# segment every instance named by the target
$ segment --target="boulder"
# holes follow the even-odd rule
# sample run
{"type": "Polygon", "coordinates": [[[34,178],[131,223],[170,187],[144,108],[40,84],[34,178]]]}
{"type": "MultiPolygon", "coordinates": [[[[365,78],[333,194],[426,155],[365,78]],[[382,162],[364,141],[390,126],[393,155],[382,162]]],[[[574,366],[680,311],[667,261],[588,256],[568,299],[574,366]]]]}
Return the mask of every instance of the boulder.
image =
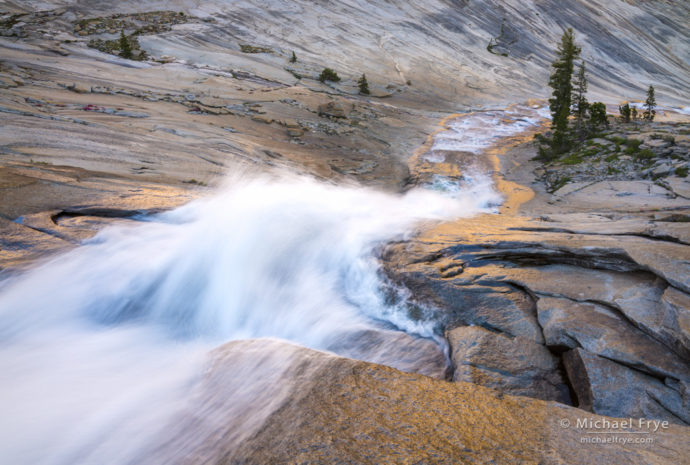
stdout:
{"type": "Polygon", "coordinates": [[[628,444],[614,443],[601,447],[581,445],[583,430],[573,426],[583,417],[596,421],[605,418],[552,402],[499,394],[492,390],[468,383],[453,383],[398,371],[391,368],[343,358],[274,340],[234,341],[215,350],[205,374],[186,396],[187,404],[164,430],[164,436],[143,451],[139,463],[158,464],[236,463],[335,464],[487,464],[540,463],[552,465],[595,463],[658,464],[679,463],[677,458],[690,456],[689,427],[671,425],[654,433],[654,447],[632,447],[628,444]]]}
{"type": "Polygon", "coordinates": [[[286,130],[289,137],[296,138],[302,137],[305,133],[303,129],[299,128],[290,128],[286,130]]]}
{"type": "Polygon", "coordinates": [[[488,279],[478,284],[475,276],[464,270],[464,265],[461,259],[451,260],[439,265],[438,257],[434,256],[420,258],[411,263],[407,252],[400,247],[389,246],[384,257],[386,274],[395,282],[410,290],[415,300],[421,302],[434,313],[433,318],[437,320],[446,328],[454,328],[460,326],[480,326],[501,332],[511,336],[519,336],[543,344],[543,337],[538,323],[534,301],[522,291],[507,283],[488,279]]]}
{"type": "Polygon", "coordinates": [[[661,343],[653,339],[606,307],[594,303],[576,302],[560,298],[541,298],[537,303],[539,321],[543,328],[546,345],[560,349],[581,347],[589,352],[661,378],[668,377],[678,380],[690,381],[690,370],[687,363],[661,343]]]}
{"type": "Polygon", "coordinates": [[[343,334],[327,346],[328,350],[342,356],[390,366],[405,372],[422,374],[439,379],[445,379],[448,368],[444,351],[445,346],[438,341],[411,335],[397,330],[383,329],[374,330],[366,329],[343,334]]]}
{"type": "Polygon", "coordinates": [[[687,383],[669,383],[672,387],[666,385],[658,379],[641,372],[628,368],[613,361],[600,357],[581,348],[564,353],[563,359],[571,384],[579,402],[578,407],[602,415],[625,418],[643,418],[663,420],[678,424],[690,424],[690,400],[687,383]]]}
{"type": "Polygon", "coordinates": [[[317,111],[319,116],[335,118],[347,118],[347,114],[344,107],[341,103],[335,102],[327,102],[329,103],[322,104],[318,106],[317,111]]]}
{"type": "Polygon", "coordinates": [[[652,327],[659,336],[668,346],[673,348],[682,356],[687,360],[690,360],[690,296],[669,285],[665,291],[660,300],[656,313],[658,324],[652,327]]]}
{"type": "Polygon", "coordinates": [[[528,339],[503,335],[476,326],[474,327],[458,327],[448,332],[447,336],[450,346],[450,356],[454,368],[453,381],[465,381],[493,388],[512,395],[522,395],[547,400],[553,400],[569,404],[570,398],[567,385],[559,370],[559,359],[549,352],[547,348],[528,339]]]}

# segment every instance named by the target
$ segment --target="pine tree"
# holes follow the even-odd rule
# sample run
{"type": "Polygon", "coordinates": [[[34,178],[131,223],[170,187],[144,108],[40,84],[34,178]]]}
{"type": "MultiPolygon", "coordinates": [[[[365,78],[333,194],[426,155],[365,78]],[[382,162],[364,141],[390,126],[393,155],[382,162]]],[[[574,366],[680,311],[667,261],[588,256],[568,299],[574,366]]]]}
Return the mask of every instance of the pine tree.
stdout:
{"type": "Polygon", "coordinates": [[[584,122],[589,108],[589,103],[586,97],[587,90],[586,67],[584,62],[581,62],[574,86],[571,99],[573,103],[572,113],[575,117],[576,128],[576,132],[581,141],[583,141],[586,135],[584,122]]]}
{"type": "Polygon", "coordinates": [[[298,60],[297,59],[296,55],[294,51],[292,51],[292,55],[290,59],[291,64],[292,63],[294,63],[298,60]]]}
{"type": "Polygon", "coordinates": [[[120,56],[126,59],[131,59],[133,55],[131,46],[123,30],[121,32],[119,43],[120,52],[120,56]]]}
{"type": "Polygon", "coordinates": [[[631,108],[630,106],[627,102],[626,104],[619,106],[619,112],[624,123],[629,123],[631,120],[631,108]]]}
{"type": "Polygon", "coordinates": [[[631,117],[632,121],[633,121],[637,120],[638,116],[638,112],[637,108],[633,106],[631,110],[631,117]]]}
{"type": "Polygon", "coordinates": [[[366,95],[370,94],[370,93],[367,80],[365,74],[362,74],[361,78],[357,81],[359,88],[359,92],[362,94],[366,94],[366,95]]]}
{"type": "Polygon", "coordinates": [[[651,122],[654,118],[656,114],[655,108],[656,104],[654,86],[650,85],[647,92],[647,98],[644,106],[645,108],[643,115],[645,119],[651,122]]]}
{"type": "Polygon", "coordinates": [[[590,131],[594,133],[602,126],[608,127],[608,122],[606,108],[605,104],[601,102],[596,102],[590,105],[590,114],[589,121],[590,131]]]}
{"type": "Polygon", "coordinates": [[[552,97],[549,101],[552,118],[553,135],[552,140],[552,148],[555,153],[562,153],[567,150],[570,143],[568,132],[568,118],[570,114],[573,87],[572,78],[574,67],[574,62],[579,56],[581,49],[574,42],[574,34],[571,27],[563,34],[557,50],[558,57],[552,64],[553,70],[548,84],[553,90],[552,97]]]}

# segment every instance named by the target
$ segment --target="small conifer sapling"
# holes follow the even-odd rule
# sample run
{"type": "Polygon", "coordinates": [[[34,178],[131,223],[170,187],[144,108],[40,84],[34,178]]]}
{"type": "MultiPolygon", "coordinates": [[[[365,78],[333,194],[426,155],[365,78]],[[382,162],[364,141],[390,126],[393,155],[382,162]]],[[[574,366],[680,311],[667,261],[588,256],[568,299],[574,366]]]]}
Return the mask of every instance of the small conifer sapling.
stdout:
{"type": "Polygon", "coordinates": [[[368,82],[364,73],[361,77],[357,82],[359,87],[359,93],[369,95],[370,91],[368,86],[368,82]]]}
{"type": "Polygon", "coordinates": [[[133,57],[132,50],[131,46],[123,30],[121,32],[119,43],[120,52],[120,56],[126,59],[130,59],[133,57]]]}
{"type": "Polygon", "coordinates": [[[643,114],[645,120],[652,122],[656,114],[655,108],[656,104],[654,86],[650,85],[647,92],[647,98],[644,106],[645,110],[643,114]]]}

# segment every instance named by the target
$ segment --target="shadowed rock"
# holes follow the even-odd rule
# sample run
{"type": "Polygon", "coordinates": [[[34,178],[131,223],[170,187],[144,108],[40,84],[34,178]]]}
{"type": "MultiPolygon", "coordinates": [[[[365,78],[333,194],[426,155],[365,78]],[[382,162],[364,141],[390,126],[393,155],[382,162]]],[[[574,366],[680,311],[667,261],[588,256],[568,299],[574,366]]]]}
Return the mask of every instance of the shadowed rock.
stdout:
{"type": "Polygon", "coordinates": [[[679,380],[690,380],[690,371],[686,362],[676,355],[669,352],[668,348],[643,333],[612,311],[600,305],[588,303],[577,303],[565,299],[549,298],[542,298],[537,303],[540,324],[542,325],[547,345],[558,348],[573,348],[581,347],[590,352],[659,377],[669,377],[679,380]]]}
{"type": "Polygon", "coordinates": [[[593,354],[583,349],[579,348],[565,353],[563,360],[574,390],[579,402],[579,407],[594,413],[618,417],[650,418],[666,420],[672,423],[683,424],[690,423],[690,401],[687,383],[668,382],[672,387],[667,386],[658,379],[593,354]]]}
{"type": "Polygon", "coordinates": [[[690,359],[690,296],[670,286],[665,291],[657,308],[657,321],[659,321],[659,327],[652,326],[651,329],[658,329],[659,337],[663,340],[671,347],[675,348],[677,352],[687,359],[690,359]]]}
{"type": "Polygon", "coordinates": [[[559,371],[559,359],[550,353],[548,349],[542,345],[521,337],[512,338],[477,327],[460,327],[448,332],[447,336],[450,346],[450,355],[454,368],[453,381],[466,381],[493,388],[512,395],[520,395],[547,400],[553,400],[569,404],[570,398],[567,385],[559,371]]]}

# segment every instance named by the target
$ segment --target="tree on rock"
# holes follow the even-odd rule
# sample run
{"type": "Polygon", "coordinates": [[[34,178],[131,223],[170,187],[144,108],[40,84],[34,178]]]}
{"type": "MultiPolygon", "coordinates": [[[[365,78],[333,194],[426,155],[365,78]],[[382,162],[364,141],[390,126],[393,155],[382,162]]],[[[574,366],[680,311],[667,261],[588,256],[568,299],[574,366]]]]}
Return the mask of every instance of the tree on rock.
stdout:
{"type": "Polygon", "coordinates": [[[297,62],[297,58],[295,53],[296,52],[292,51],[292,56],[291,54],[290,62],[293,63],[297,62]]]}
{"type": "Polygon", "coordinates": [[[563,153],[568,149],[571,142],[568,133],[568,118],[570,114],[573,88],[572,79],[574,68],[574,62],[579,56],[581,49],[574,42],[574,34],[571,27],[563,35],[557,50],[558,57],[552,64],[553,71],[550,77],[549,86],[553,89],[552,97],[549,101],[552,120],[553,135],[551,144],[554,153],[563,153]]]}
{"type": "Polygon", "coordinates": [[[368,82],[364,73],[361,77],[357,82],[359,87],[359,92],[362,94],[366,94],[366,95],[370,94],[370,91],[368,86],[368,82]]]}
{"type": "Polygon", "coordinates": [[[632,114],[630,105],[627,102],[626,104],[619,106],[619,112],[624,123],[629,123],[631,120],[631,114],[632,114]]]}
{"type": "Polygon", "coordinates": [[[572,94],[572,113],[575,117],[576,132],[581,142],[585,139],[585,129],[584,125],[589,107],[589,103],[586,98],[587,88],[586,69],[585,64],[583,61],[579,68],[572,94]]]}
{"type": "Polygon", "coordinates": [[[643,114],[644,118],[649,121],[653,121],[656,114],[655,108],[656,104],[654,86],[650,85],[647,92],[647,98],[644,106],[645,110],[643,114]]]}
{"type": "Polygon", "coordinates": [[[319,77],[319,81],[323,82],[328,81],[339,82],[340,78],[334,70],[328,67],[324,68],[319,77]]]}
{"type": "Polygon", "coordinates": [[[594,102],[590,107],[590,113],[589,124],[591,132],[596,132],[596,130],[602,126],[608,127],[608,122],[605,103],[599,102],[594,102]]]}
{"type": "Polygon", "coordinates": [[[131,59],[133,56],[132,49],[131,45],[124,32],[122,29],[119,42],[120,56],[126,59],[131,59]]]}

